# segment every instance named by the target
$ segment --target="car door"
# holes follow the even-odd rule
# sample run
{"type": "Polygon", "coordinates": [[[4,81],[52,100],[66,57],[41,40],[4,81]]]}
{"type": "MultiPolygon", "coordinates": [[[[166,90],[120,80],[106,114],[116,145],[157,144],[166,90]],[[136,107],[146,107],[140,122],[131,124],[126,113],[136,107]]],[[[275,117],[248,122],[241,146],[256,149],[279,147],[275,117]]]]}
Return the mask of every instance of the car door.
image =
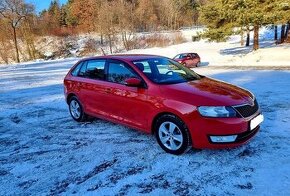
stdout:
{"type": "Polygon", "coordinates": [[[144,85],[144,87],[130,87],[125,85],[125,80],[129,78],[141,78],[129,65],[124,62],[116,60],[108,60],[107,66],[107,78],[110,95],[108,99],[111,103],[108,111],[110,112],[112,118],[119,121],[132,126],[142,129],[146,129],[148,121],[146,114],[148,109],[151,108],[150,104],[147,100],[147,90],[144,85]]]}
{"type": "Polygon", "coordinates": [[[191,55],[192,54],[187,54],[186,58],[187,60],[186,61],[186,65],[190,67],[194,66],[194,61],[191,55]]]}
{"type": "Polygon", "coordinates": [[[188,54],[183,54],[182,57],[183,60],[185,65],[187,66],[191,66],[192,64],[192,59],[190,55],[188,54]]]}
{"type": "Polygon", "coordinates": [[[94,60],[89,60],[85,61],[85,62],[81,68],[78,75],[79,77],[78,82],[80,86],[80,89],[79,96],[84,107],[86,113],[87,113],[94,116],[108,116],[108,114],[106,108],[106,94],[107,94],[106,90],[106,86],[107,82],[105,80],[106,76],[105,75],[105,68],[106,60],[104,59],[92,59],[94,60]]]}
{"type": "Polygon", "coordinates": [[[199,58],[198,54],[194,53],[191,54],[192,58],[194,67],[195,66],[199,63],[199,58]]]}

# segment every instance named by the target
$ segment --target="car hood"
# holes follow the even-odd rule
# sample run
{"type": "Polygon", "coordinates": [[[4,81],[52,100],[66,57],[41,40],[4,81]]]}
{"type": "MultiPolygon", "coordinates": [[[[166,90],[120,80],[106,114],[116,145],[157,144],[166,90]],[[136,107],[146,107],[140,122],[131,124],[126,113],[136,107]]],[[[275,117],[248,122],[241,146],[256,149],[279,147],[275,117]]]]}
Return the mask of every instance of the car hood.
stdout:
{"type": "Polygon", "coordinates": [[[239,87],[217,80],[206,77],[203,78],[185,83],[182,83],[167,85],[160,88],[162,93],[168,98],[188,103],[197,106],[230,106],[243,104],[248,103],[253,104],[253,95],[248,91],[239,87]]]}

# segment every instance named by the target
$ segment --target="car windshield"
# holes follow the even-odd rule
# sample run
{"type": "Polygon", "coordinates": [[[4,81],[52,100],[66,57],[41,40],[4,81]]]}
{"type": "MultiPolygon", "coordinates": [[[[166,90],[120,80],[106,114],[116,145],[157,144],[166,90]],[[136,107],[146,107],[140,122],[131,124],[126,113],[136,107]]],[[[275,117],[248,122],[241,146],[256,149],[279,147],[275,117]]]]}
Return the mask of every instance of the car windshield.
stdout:
{"type": "Polygon", "coordinates": [[[200,76],[193,71],[174,61],[170,59],[166,58],[152,58],[148,59],[135,61],[132,62],[135,66],[145,74],[149,79],[155,83],[162,84],[173,84],[186,82],[200,79],[200,76]]]}
{"type": "Polygon", "coordinates": [[[178,54],[180,55],[176,55],[173,59],[182,59],[188,57],[190,57],[189,54],[178,54]]]}

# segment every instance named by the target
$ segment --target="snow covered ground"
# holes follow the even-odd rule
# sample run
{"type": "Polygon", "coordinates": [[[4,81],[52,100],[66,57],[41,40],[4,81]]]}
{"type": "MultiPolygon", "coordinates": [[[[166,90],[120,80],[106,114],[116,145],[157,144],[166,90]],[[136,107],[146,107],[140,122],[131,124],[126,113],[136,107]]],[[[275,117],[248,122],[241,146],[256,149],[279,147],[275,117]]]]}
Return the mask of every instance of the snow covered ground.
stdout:
{"type": "Polygon", "coordinates": [[[75,60],[71,59],[58,61],[0,67],[0,195],[61,195],[74,194],[81,195],[85,194],[104,195],[140,195],[144,194],[157,195],[290,195],[290,107],[289,103],[290,91],[290,71],[276,71],[230,70],[216,69],[212,66],[194,69],[199,73],[230,82],[246,88],[255,93],[265,116],[265,121],[262,125],[261,130],[251,142],[238,148],[222,150],[193,150],[181,156],[175,156],[165,153],[157,144],[154,137],[125,127],[101,120],[96,120],[91,123],[78,123],[73,121],[69,114],[63,95],[62,79],[75,60]]]}
{"type": "MultiPolygon", "coordinates": [[[[240,35],[233,36],[226,42],[217,43],[215,42],[210,42],[203,40],[196,42],[191,42],[191,36],[196,35],[197,31],[195,30],[188,30],[182,31],[183,35],[188,41],[188,42],[163,48],[156,47],[156,48],[141,49],[128,51],[128,53],[139,54],[137,53],[155,54],[165,56],[172,58],[180,53],[187,52],[197,52],[201,56],[201,60],[203,65],[217,66],[264,66],[290,66],[290,45],[288,44],[276,45],[274,39],[273,30],[265,27],[260,29],[260,46],[261,48],[257,51],[252,52],[252,42],[250,47],[242,47],[240,44],[240,35]]],[[[251,32],[251,41],[253,37],[253,32],[251,32]]]]}

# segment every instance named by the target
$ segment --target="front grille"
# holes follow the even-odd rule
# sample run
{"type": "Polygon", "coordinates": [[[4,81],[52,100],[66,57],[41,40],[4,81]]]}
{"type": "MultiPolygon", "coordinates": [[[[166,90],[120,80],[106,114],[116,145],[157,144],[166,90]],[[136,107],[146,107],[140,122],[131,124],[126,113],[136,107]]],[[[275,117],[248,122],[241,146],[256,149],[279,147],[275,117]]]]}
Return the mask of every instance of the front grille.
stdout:
{"type": "Polygon", "coordinates": [[[243,117],[245,117],[245,118],[250,116],[254,114],[259,110],[259,106],[257,101],[255,98],[254,103],[254,105],[252,106],[248,104],[240,106],[234,106],[234,107],[239,114],[243,117]]]}
{"type": "Polygon", "coordinates": [[[257,126],[257,127],[250,131],[247,131],[243,133],[239,134],[238,135],[235,142],[243,142],[251,138],[259,131],[260,127],[261,126],[257,126]]]}

